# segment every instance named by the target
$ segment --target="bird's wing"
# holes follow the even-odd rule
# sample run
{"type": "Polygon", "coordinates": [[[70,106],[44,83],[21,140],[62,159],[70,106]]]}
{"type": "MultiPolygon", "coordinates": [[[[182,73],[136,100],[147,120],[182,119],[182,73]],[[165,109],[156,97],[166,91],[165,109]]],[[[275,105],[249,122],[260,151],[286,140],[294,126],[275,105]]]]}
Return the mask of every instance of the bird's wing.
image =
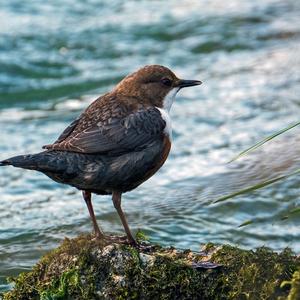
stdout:
{"type": "Polygon", "coordinates": [[[56,143],[44,147],[48,149],[71,151],[83,153],[104,153],[119,154],[140,149],[141,149],[155,140],[163,138],[163,131],[166,125],[166,123],[162,117],[160,111],[153,107],[145,109],[141,109],[122,118],[113,118],[105,122],[94,123],[82,130],[78,130],[77,125],[72,123],[63,133],[56,143]],[[71,127],[75,126],[75,130],[71,127]],[[66,136],[64,140],[62,138],[66,136]]]}
{"type": "Polygon", "coordinates": [[[64,140],[71,134],[78,124],[80,120],[80,117],[76,119],[61,133],[61,134],[54,143],[55,144],[62,142],[64,140]]]}

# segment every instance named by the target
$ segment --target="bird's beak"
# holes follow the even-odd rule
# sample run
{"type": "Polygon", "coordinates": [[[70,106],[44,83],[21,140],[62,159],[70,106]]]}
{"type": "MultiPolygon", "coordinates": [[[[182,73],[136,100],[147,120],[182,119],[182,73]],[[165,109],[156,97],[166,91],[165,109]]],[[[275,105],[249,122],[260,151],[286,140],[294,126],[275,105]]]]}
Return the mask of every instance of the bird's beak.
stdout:
{"type": "Polygon", "coordinates": [[[198,80],[187,80],[179,79],[176,84],[177,87],[182,88],[194,86],[203,84],[202,83],[202,82],[198,80]]]}

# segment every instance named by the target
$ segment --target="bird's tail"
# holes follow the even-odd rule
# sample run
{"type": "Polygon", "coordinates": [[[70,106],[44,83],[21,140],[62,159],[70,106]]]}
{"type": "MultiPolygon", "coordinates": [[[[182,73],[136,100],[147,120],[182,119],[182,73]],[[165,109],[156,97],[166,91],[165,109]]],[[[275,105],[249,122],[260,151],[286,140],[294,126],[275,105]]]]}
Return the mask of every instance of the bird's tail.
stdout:
{"type": "Polygon", "coordinates": [[[55,156],[50,152],[52,151],[46,151],[39,153],[35,154],[23,155],[16,156],[2,161],[0,161],[0,166],[9,166],[9,165],[20,168],[32,170],[35,170],[43,172],[59,172],[64,167],[60,164],[59,160],[55,160],[54,158],[55,156]]]}
{"type": "Polygon", "coordinates": [[[21,156],[17,156],[1,161],[0,162],[0,166],[6,166],[11,165],[15,167],[25,168],[26,169],[32,167],[34,159],[31,157],[35,155],[19,155],[21,156]]]}
{"type": "Polygon", "coordinates": [[[0,161],[0,166],[6,166],[11,164],[9,160],[2,160],[4,161],[0,161]]]}

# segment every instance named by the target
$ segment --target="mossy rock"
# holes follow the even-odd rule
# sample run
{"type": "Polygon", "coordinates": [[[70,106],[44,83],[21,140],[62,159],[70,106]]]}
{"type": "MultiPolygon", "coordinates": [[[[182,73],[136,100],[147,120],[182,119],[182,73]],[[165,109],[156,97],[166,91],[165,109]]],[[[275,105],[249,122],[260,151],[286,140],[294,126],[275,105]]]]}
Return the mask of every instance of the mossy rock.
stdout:
{"type": "Polygon", "coordinates": [[[17,278],[11,279],[15,284],[14,289],[2,295],[4,300],[38,299],[45,300],[72,299],[76,300],[93,299],[218,299],[277,299],[300,300],[300,260],[288,249],[278,254],[265,247],[260,248],[255,251],[244,250],[230,246],[217,247],[211,244],[206,246],[202,253],[195,253],[188,250],[184,251],[178,251],[174,248],[167,248],[155,247],[142,250],[138,250],[129,246],[117,244],[104,245],[88,236],[81,236],[73,240],[66,239],[60,247],[43,257],[30,273],[21,273],[17,278]],[[206,259],[223,265],[219,268],[209,269],[198,268],[206,259]]]}

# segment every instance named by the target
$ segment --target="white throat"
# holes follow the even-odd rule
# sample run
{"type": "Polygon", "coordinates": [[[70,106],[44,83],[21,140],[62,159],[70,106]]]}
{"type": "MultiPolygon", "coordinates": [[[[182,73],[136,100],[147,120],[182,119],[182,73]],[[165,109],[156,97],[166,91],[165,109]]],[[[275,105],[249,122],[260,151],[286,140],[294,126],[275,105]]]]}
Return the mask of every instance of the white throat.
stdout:
{"type": "Polygon", "coordinates": [[[176,95],[179,90],[179,88],[173,88],[165,97],[163,101],[163,108],[157,108],[160,112],[163,119],[166,123],[166,126],[164,130],[164,133],[169,136],[170,139],[172,139],[172,128],[171,119],[169,113],[172,105],[175,99],[176,95]]]}
{"type": "Polygon", "coordinates": [[[163,101],[163,109],[167,110],[169,112],[174,101],[177,93],[178,93],[179,89],[180,88],[173,88],[165,97],[163,101]]]}

